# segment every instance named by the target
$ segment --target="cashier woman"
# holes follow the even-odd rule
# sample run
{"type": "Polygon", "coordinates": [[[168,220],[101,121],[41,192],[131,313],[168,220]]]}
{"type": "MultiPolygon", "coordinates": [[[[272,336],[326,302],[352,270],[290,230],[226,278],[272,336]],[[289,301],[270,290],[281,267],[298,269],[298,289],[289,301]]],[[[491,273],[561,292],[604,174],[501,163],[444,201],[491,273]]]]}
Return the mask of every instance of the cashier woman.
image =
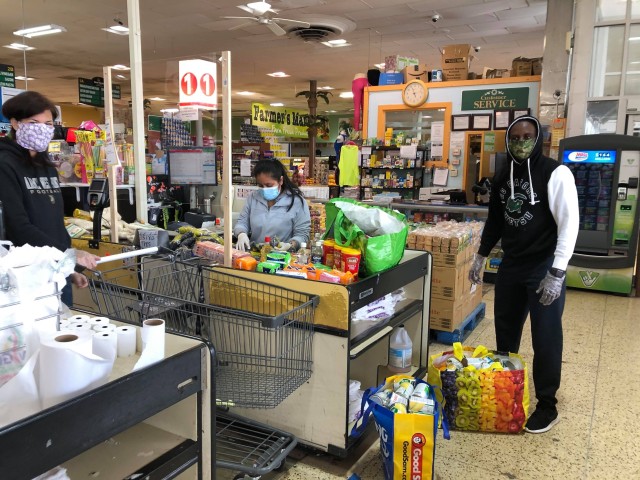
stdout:
{"type": "Polygon", "coordinates": [[[264,242],[265,237],[277,238],[282,242],[290,243],[292,248],[298,250],[302,242],[308,243],[310,232],[310,214],[307,202],[298,188],[291,182],[281,162],[275,159],[265,159],[257,162],[254,169],[254,176],[259,189],[253,192],[247,200],[234,228],[234,233],[237,237],[237,249],[244,251],[249,250],[251,242],[260,243],[264,242]]]}

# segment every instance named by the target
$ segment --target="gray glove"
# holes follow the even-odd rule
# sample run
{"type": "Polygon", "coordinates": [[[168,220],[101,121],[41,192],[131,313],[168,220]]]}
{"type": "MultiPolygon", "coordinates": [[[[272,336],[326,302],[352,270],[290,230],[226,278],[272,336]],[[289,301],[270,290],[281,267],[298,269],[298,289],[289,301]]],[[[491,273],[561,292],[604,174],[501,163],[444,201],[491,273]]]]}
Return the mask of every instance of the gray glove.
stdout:
{"type": "Polygon", "coordinates": [[[554,302],[561,294],[564,280],[564,276],[558,277],[548,272],[542,280],[536,292],[538,294],[542,292],[540,299],[540,303],[547,306],[554,302]]]}
{"type": "Polygon", "coordinates": [[[469,274],[469,279],[472,284],[482,284],[483,273],[485,265],[486,257],[482,256],[475,252],[474,257],[469,274]]]}
{"type": "Polygon", "coordinates": [[[250,249],[250,242],[249,238],[246,233],[243,232],[238,235],[237,243],[236,246],[237,250],[244,251],[249,251],[250,249]]]}

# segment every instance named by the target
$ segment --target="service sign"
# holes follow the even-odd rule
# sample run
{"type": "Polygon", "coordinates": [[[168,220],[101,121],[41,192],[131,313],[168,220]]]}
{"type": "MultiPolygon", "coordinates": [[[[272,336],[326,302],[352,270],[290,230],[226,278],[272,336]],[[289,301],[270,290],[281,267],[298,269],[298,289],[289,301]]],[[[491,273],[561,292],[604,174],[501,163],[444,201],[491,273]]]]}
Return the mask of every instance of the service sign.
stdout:
{"type": "Polygon", "coordinates": [[[272,129],[275,136],[283,136],[304,138],[308,138],[307,126],[309,121],[309,116],[308,111],[290,109],[282,107],[273,107],[266,105],[253,102],[251,110],[251,124],[272,129]]]}
{"type": "Polygon", "coordinates": [[[462,92],[461,111],[477,110],[517,109],[525,109],[529,107],[529,87],[520,87],[516,88],[499,88],[491,89],[467,90],[462,92]]]}
{"type": "Polygon", "coordinates": [[[15,88],[15,69],[13,65],[0,64],[0,87],[6,87],[15,88]]]}
{"type": "Polygon", "coordinates": [[[217,82],[217,65],[213,62],[197,59],[191,60],[183,60],[179,62],[179,103],[180,107],[201,107],[209,109],[217,109],[218,105],[217,82]]]}

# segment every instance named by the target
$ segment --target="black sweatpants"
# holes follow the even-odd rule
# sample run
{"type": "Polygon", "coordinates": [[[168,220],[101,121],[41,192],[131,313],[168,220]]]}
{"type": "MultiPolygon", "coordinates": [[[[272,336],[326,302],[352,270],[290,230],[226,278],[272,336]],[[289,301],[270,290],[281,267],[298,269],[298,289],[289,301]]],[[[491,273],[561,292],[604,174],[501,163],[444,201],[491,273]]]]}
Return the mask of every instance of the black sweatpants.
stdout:
{"type": "Polygon", "coordinates": [[[495,298],[494,309],[497,350],[518,353],[524,324],[529,313],[531,317],[531,330],[534,355],[533,364],[533,377],[539,408],[554,408],[557,402],[556,393],[560,385],[563,343],[562,321],[561,320],[565,302],[566,284],[563,285],[562,295],[547,307],[539,302],[540,294],[535,293],[552,264],[553,258],[534,264],[525,264],[505,258],[499,268],[495,286],[495,298]]]}

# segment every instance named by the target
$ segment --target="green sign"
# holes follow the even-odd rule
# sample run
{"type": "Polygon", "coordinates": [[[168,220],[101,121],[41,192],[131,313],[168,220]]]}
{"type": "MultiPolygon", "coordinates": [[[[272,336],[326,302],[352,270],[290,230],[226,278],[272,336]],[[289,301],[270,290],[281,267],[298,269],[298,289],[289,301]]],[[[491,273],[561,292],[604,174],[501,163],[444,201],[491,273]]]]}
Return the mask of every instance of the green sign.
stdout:
{"type": "MultiPolygon", "coordinates": [[[[257,103],[252,103],[251,112],[251,124],[268,128],[272,130],[275,136],[283,136],[301,138],[308,138],[309,112],[304,110],[297,110],[280,107],[273,107],[257,103]]],[[[328,122],[324,121],[318,128],[318,137],[323,138],[328,137],[329,133],[329,127],[328,122]]]]}
{"type": "Polygon", "coordinates": [[[0,87],[6,87],[15,88],[15,70],[14,66],[2,64],[0,64],[0,87]]]}
{"type": "Polygon", "coordinates": [[[631,292],[633,285],[633,267],[613,269],[599,269],[584,267],[568,266],[566,277],[566,282],[567,286],[577,288],[600,291],[627,294],[631,292]]]}
{"type": "Polygon", "coordinates": [[[162,123],[162,118],[161,116],[149,115],[148,118],[148,131],[152,131],[159,132],[161,131],[162,123]]]}
{"type": "Polygon", "coordinates": [[[484,134],[484,151],[490,153],[495,152],[495,133],[492,133],[488,132],[484,134]]]}
{"type": "Polygon", "coordinates": [[[529,87],[521,87],[517,88],[504,88],[468,90],[462,92],[461,111],[475,110],[492,110],[520,108],[525,109],[529,107],[529,87]]]}
{"type": "MultiPolygon", "coordinates": [[[[85,104],[97,107],[104,107],[104,86],[103,82],[94,80],[92,79],[78,78],[79,98],[79,102],[85,104]]],[[[120,85],[112,85],[112,98],[117,99],[121,99],[121,90],[120,85]]]]}

